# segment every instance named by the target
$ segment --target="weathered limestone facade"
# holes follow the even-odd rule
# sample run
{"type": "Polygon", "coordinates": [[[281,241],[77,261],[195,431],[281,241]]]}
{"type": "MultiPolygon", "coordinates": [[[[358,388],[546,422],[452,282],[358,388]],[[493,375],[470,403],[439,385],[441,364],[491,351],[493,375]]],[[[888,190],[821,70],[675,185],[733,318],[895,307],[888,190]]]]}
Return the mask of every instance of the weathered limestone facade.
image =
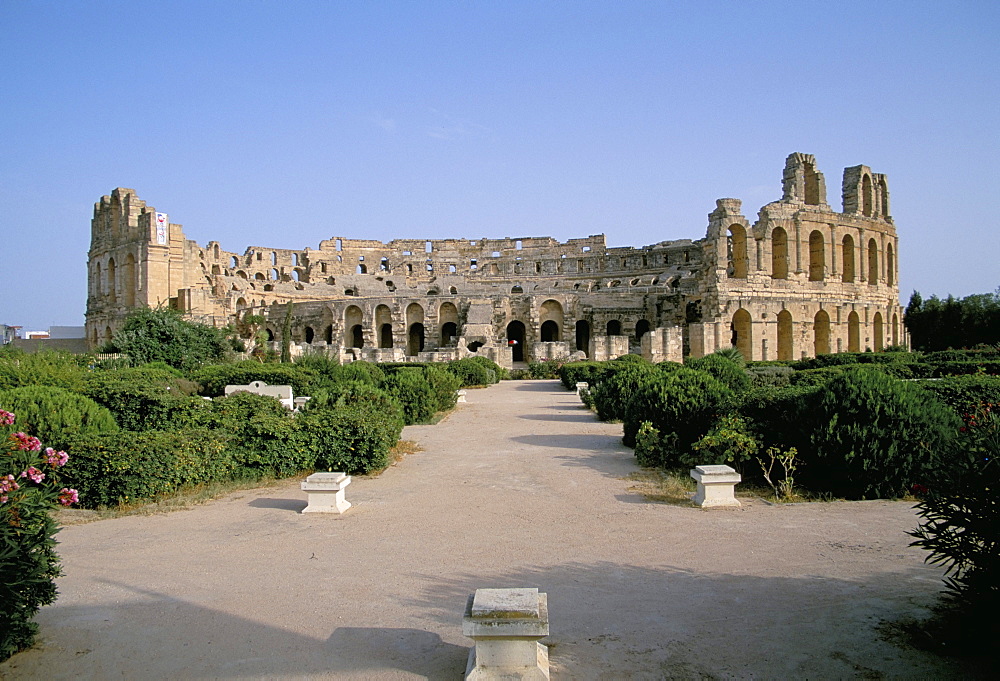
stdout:
{"type": "Polygon", "coordinates": [[[607,248],[603,234],[560,242],[545,236],[524,238],[372,241],[336,237],[320,242],[318,249],[288,250],[253,245],[241,253],[225,251],[215,240],[203,246],[185,238],[182,228],[138,198],[134,190],[118,188],[95,205],[89,261],[87,336],[93,346],[109,339],[132,307],[171,305],[199,321],[226,326],[249,312],[266,315],[268,337],[278,341],[287,303],[292,303],[294,351],[322,352],[343,360],[447,360],[479,352],[507,366],[520,361],[587,356],[600,360],[633,351],[657,361],[705,354],[735,344],[748,359],[797,359],[830,352],[872,350],[906,342],[898,296],[898,240],[890,213],[886,177],[860,165],[844,170],[841,213],[828,205],[825,181],[811,155],[793,153],[785,162],[782,199],[763,206],[752,223],[742,212],[740,199],[718,199],[704,239],[665,241],[643,247],[607,248]]]}

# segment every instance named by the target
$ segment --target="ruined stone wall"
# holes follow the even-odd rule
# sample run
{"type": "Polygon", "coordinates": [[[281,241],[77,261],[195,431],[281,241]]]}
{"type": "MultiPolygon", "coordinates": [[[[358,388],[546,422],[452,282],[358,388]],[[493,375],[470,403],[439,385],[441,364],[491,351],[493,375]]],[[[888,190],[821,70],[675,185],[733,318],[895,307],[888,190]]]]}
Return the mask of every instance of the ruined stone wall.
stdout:
{"type": "Polygon", "coordinates": [[[225,251],[216,240],[203,247],[185,238],[181,227],[159,215],[129,189],[118,188],[95,205],[89,265],[87,332],[92,345],[108,339],[131,308],[168,303],[200,321],[225,326],[242,313],[264,313],[270,335],[278,341],[286,304],[293,304],[293,339],[298,351],[322,352],[341,359],[447,359],[479,352],[506,363],[564,356],[614,356],[627,351],[674,359],[736,344],[749,359],[794,359],[826,352],[873,349],[904,342],[898,298],[898,242],[889,209],[887,179],[862,165],[844,170],[842,213],[827,205],[825,180],[809,154],[789,155],[782,178],[782,199],[763,206],[752,224],[742,213],[739,199],[718,199],[704,239],[666,241],[643,247],[607,248],[603,234],[560,242],[548,237],[374,241],[335,237],[321,241],[316,249],[291,250],[251,245],[242,253],[225,251]]]}

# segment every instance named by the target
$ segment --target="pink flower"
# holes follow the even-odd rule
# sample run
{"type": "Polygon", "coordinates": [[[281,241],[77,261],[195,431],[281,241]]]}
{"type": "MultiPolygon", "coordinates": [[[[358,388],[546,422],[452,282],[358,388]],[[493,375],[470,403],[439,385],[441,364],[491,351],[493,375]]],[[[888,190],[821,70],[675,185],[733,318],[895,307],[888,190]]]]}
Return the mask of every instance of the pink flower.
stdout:
{"type": "Polygon", "coordinates": [[[0,425],[13,425],[15,420],[15,416],[13,413],[0,409],[0,425]]]}
{"type": "Polygon", "coordinates": [[[68,455],[63,451],[57,451],[50,447],[45,448],[45,455],[47,463],[54,467],[64,466],[68,460],[68,455]]]}
{"type": "Polygon", "coordinates": [[[0,493],[5,493],[9,491],[17,491],[20,487],[13,475],[8,474],[0,479],[0,493]]]}
{"type": "Polygon", "coordinates": [[[41,449],[41,443],[39,439],[21,432],[15,432],[10,437],[16,444],[18,449],[25,451],[37,451],[41,449]]]}
{"type": "Polygon", "coordinates": [[[44,473],[33,466],[24,471],[20,474],[20,477],[28,477],[36,483],[40,483],[45,477],[44,473]]]}
{"type": "Polygon", "coordinates": [[[78,491],[71,488],[61,488],[58,501],[61,505],[68,506],[78,502],[79,498],[78,491]]]}

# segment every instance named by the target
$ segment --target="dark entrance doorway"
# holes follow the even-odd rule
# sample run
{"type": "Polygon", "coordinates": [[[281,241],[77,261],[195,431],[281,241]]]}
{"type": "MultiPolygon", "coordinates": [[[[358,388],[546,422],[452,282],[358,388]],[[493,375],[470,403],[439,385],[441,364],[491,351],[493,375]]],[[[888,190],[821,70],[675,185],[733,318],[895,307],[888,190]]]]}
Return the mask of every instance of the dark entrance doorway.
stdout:
{"type": "Polygon", "coordinates": [[[559,326],[554,320],[548,320],[541,325],[540,332],[542,342],[554,342],[559,340],[559,326]]]}
{"type": "Polygon", "coordinates": [[[424,349],[424,325],[421,323],[413,323],[410,327],[408,335],[407,355],[411,356],[415,356],[424,349]]]}
{"type": "Polygon", "coordinates": [[[525,361],[525,352],[524,348],[526,333],[524,324],[518,321],[513,321],[508,324],[506,334],[509,345],[512,351],[512,360],[515,362],[521,362],[525,361]]]}
{"type": "Polygon", "coordinates": [[[576,350],[584,352],[589,356],[590,326],[586,320],[580,320],[576,322],[576,350]]]}

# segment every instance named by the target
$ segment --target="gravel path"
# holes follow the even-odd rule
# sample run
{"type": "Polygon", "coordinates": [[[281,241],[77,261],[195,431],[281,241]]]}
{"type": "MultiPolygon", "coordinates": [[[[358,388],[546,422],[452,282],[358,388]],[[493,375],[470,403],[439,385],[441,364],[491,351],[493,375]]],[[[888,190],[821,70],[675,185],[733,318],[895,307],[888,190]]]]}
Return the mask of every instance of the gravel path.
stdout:
{"type": "Polygon", "coordinates": [[[460,634],[466,596],[479,587],[534,586],[549,594],[552,675],[557,679],[860,678],[968,678],[967,671],[879,636],[880,621],[924,614],[940,588],[941,571],[923,564],[924,552],[909,547],[906,532],[918,523],[906,502],[817,503],[776,506],[752,499],[741,509],[712,511],[648,502],[624,478],[637,470],[631,451],[620,445],[621,426],[600,423],[554,381],[513,381],[468,393],[468,401],[438,425],[408,427],[403,435],[424,448],[376,478],[355,478],[346,495],[355,506],[343,518],[299,514],[306,501],[296,481],[236,494],[192,509],[163,515],[126,517],[67,527],[59,535],[65,574],[59,581],[60,598],[40,613],[41,643],[0,666],[2,679],[461,679],[471,641],[460,634]]]}

